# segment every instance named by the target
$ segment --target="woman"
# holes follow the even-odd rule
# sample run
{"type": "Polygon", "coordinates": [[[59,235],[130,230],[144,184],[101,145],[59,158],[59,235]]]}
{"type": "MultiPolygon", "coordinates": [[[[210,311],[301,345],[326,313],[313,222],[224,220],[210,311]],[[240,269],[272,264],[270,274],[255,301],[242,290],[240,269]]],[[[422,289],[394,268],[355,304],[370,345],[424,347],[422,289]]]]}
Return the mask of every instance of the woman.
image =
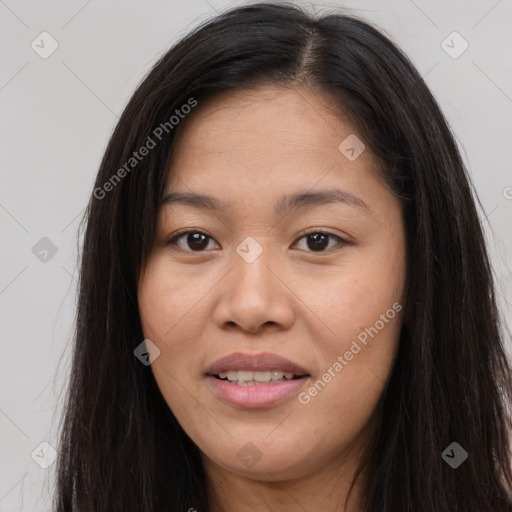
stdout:
{"type": "Polygon", "coordinates": [[[406,56],[374,27],[351,16],[331,14],[316,19],[293,5],[260,4],[232,9],[203,24],[169,50],[141,83],[124,111],[105,152],[86,214],[74,359],[60,447],[55,508],[59,511],[258,511],[433,512],[455,510],[472,511],[512,511],[511,424],[512,373],[504,351],[490,265],[468,175],[446,122],[429,90],[406,56]]]}

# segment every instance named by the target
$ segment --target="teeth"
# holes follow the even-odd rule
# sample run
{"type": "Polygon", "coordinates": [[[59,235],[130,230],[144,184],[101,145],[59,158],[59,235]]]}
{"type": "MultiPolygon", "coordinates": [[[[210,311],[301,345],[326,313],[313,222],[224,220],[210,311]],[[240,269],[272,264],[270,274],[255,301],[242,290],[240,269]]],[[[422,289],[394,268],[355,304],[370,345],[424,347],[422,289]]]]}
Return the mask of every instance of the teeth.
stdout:
{"type": "Polygon", "coordinates": [[[235,382],[239,385],[258,385],[259,383],[276,382],[280,382],[293,379],[294,375],[292,372],[286,372],[274,370],[269,370],[265,371],[234,371],[220,372],[219,375],[220,379],[227,379],[228,381],[235,382]]]}
{"type": "Polygon", "coordinates": [[[227,376],[228,380],[238,380],[238,372],[234,371],[228,371],[225,376],[227,376]]]}
{"type": "Polygon", "coordinates": [[[236,372],[238,375],[238,379],[236,380],[246,382],[254,380],[254,372],[252,371],[240,371],[236,372]]]}
{"type": "MultiPolygon", "coordinates": [[[[259,382],[269,382],[272,378],[272,372],[270,371],[257,371],[253,372],[254,375],[253,380],[259,382]]],[[[292,376],[293,378],[293,374],[291,374],[292,376]]]]}

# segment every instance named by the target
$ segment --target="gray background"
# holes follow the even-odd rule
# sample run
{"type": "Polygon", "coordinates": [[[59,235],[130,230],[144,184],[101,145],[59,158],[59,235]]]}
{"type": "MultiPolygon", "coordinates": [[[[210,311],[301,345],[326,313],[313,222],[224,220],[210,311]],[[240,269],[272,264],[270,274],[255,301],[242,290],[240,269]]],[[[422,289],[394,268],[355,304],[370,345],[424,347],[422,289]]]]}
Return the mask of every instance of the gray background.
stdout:
{"type": "MultiPolygon", "coordinates": [[[[1,346],[0,375],[0,512],[24,510],[36,512],[49,510],[54,465],[45,470],[34,460],[49,460],[42,441],[57,447],[58,425],[69,367],[76,294],[77,229],[106,143],[120,113],[140,80],[170,45],[203,20],[229,6],[251,3],[219,0],[153,1],[46,1],[0,0],[0,125],[1,155],[0,222],[2,233],[0,276],[1,346]],[[38,36],[45,30],[58,42],[58,49],[45,60],[31,47],[33,41],[48,50],[51,42],[38,36]],[[44,236],[54,244],[58,252],[45,254],[37,250],[44,236]]],[[[483,206],[482,212],[498,286],[500,305],[509,325],[512,312],[512,276],[508,259],[512,253],[510,222],[512,210],[512,179],[510,149],[512,102],[512,25],[512,1],[370,0],[366,1],[300,3],[317,12],[346,7],[379,26],[406,51],[428,83],[454,131],[483,206]],[[454,30],[460,33],[470,47],[456,59],[442,48],[442,43],[454,30]]],[[[450,38],[446,42],[454,53],[462,49],[462,41],[450,38]]]]}

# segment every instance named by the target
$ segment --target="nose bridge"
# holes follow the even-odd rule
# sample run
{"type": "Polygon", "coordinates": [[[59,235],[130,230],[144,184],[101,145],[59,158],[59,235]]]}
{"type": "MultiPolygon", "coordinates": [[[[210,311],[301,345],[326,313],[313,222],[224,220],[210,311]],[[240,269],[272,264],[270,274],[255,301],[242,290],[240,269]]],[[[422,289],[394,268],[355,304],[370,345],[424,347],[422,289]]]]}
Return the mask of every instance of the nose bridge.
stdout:
{"type": "Polygon", "coordinates": [[[237,246],[233,257],[234,273],[233,278],[236,289],[236,294],[242,292],[242,296],[253,296],[259,300],[263,300],[268,301],[272,299],[272,291],[276,292],[277,283],[275,283],[276,278],[269,268],[276,267],[276,259],[268,245],[257,241],[251,237],[247,237],[237,246]]]}
{"type": "Polygon", "coordinates": [[[249,237],[236,247],[236,251],[232,259],[232,271],[228,274],[227,279],[222,288],[222,296],[215,313],[216,321],[220,324],[235,323],[247,330],[255,331],[268,322],[285,325],[289,325],[293,320],[293,309],[288,295],[276,275],[279,275],[279,263],[275,253],[268,247],[249,237]]]}

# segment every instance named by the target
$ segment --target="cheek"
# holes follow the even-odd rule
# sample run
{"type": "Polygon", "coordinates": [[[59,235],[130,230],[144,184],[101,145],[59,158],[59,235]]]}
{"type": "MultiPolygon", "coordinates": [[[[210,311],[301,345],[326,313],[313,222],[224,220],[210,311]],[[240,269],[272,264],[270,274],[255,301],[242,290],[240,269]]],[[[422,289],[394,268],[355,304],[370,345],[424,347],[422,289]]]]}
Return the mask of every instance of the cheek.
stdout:
{"type": "Polygon", "coordinates": [[[323,368],[311,387],[305,390],[301,403],[310,408],[306,402],[310,402],[313,410],[325,411],[337,418],[344,427],[348,428],[352,416],[352,427],[362,419],[370,416],[384,388],[392,367],[398,346],[404,308],[402,301],[405,281],[405,262],[403,246],[398,242],[382,244],[378,250],[375,246],[358,252],[357,259],[338,270],[318,297],[317,309],[328,328],[328,335],[317,338],[317,349],[321,354],[323,368]]]}
{"type": "Polygon", "coordinates": [[[144,337],[150,340],[158,346],[161,354],[151,363],[151,369],[163,396],[172,410],[180,407],[180,398],[184,395],[182,386],[186,386],[190,368],[193,368],[194,348],[190,340],[200,340],[200,335],[197,331],[202,324],[192,319],[194,312],[192,306],[195,302],[191,287],[184,289],[184,280],[175,276],[180,275],[170,269],[166,259],[156,256],[152,257],[146,266],[144,273],[139,282],[138,295],[139,311],[144,337]]]}
{"type": "Polygon", "coordinates": [[[160,355],[151,363],[151,370],[163,397],[174,414],[182,420],[200,413],[196,403],[185,390],[191,389],[189,380],[197,352],[191,340],[198,340],[202,337],[194,330],[199,330],[202,323],[194,320],[194,312],[193,305],[198,302],[200,295],[191,285],[189,281],[169,267],[167,259],[156,254],[150,259],[139,282],[138,293],[139,310],[144,336],[154,342],[160,350],[160,355]]]}
{"type": "Polygon", "coordinates": [[[321,330],[327,334],[322,337],[331,358],[335,354],[350,349],[351,341],[361,334],[362,342],[367,331],[376,325],[383,342],[372,350],[381,356],[398,335],[400,328],[400,310],[404,309],[403,299],[406,273],[405,262],[405,248],[400,237],[391,239],[381,240],[380,244],[356,248],[347,256],[342,265],[329,270],[329,274],[325,276],[325,269],[314,278],[302,281],[303,285],[299,292],[305,303],[310,305],[326,328],[321,330]],[[316,280],[317,286],[311,286],[316,280]]]}
{"type": "Polygon", "coordinates": [[[173,348],[183,345],[176,342],[180,338],[179,334],[184,328],[191,339],[196,339],[193,330],[199,328],[202,324],[199,320],[198,316],[200,301],[208,288],[203,279],[199,280],[192,275],[187,275],[170,264],[168,258],[161,254],[156,254],[148,263],[139,283],[138,297],[139,311],[145,336],[173,348]]]}
{"type": "Polygon", "coordinates": [[[357,320],[349,315],[340,318],[335,326],[339,336],[324,344],[320,350],[323,366],[319,373],[298,397],[305,431],[321,433],[332,442],[336,439],[344,441],[356,438],[371,417],[384,390],[391,371],[398,346],[401,324],[401,314],[400,305],[395,302],[395,308],[390,304],[382,309],[375,309],[369,313],[363,310],[359,312],[357,320]]]}

